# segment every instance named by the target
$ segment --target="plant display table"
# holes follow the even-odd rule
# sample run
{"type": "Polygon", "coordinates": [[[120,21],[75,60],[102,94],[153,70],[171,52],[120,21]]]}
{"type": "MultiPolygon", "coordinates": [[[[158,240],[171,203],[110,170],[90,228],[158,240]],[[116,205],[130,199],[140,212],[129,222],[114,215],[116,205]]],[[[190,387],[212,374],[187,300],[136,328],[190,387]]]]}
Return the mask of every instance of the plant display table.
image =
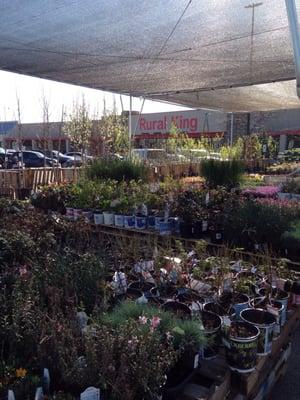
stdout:
{"type": "Polygon", "coordinates": [[[285,374],[288,359],[290,355],[292,346],[290,342],[292,334],[299,322],[300,316],[300,307],[288,311],[288,320],[283,329],[279,337],[273,342],[272,351],[268,356],[260,357],[257,363],[255,371],[248,374],[240,374],[230,371],[223,355],[221,354],[213,360],[199,360],[199,367],[189,383],[185,387],[181,396],[175,400],[222,400],[226,399],[233,400],[262,400],[268,397],[272,389],[281,376],[285,374]]]}

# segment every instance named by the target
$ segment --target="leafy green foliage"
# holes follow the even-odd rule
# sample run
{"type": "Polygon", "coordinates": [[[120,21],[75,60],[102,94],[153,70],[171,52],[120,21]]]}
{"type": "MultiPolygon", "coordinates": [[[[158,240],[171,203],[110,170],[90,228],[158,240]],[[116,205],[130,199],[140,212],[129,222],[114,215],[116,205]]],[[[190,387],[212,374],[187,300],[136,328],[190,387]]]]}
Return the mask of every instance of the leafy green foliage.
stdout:
{"type": "Polygon", "coordinates": [[[229,240],[237,244],[247,245],[249,242],[264,243],[268,243],[275,247],[279,245],[281,236],[285,231],[290,229],[292,223],[294,218],[293,210],[286,209],[282,207],[277,207],[273,204],[265,204],[261,202],[252,200],[246,200],[234,204],[234,206],[228,209],[224,219],[225,234],[229,240]]]}
{"type": "Polygon", "coordinates": [[[148,177],[148,168],[143,164],[136,161],[127,160],[109,159],[101,159],[95,161],[90,165],[86,169],[86,175],[88,179],[95,180],[110,179],[114,180],[119,181],[141,180],[146,181],[148,177]]]}
{"type": "Polygon", "coordinates": [[[66,122],[64,126],[64,131],[67,136],[69,136],[71,141],[75,147],[80,149],[84,154],[90,142],[92,133],[92,122],[89,115],[89,111],[84,99],[83,97],[81,104],[77,103],[74,104],[73,111],[69,117],[69,121],[66,122]]]}
{"type": "Polygon", "coordinates": [[[212,159],[208,159],[201,162],[201,173],[204,178],[209,186],[214,187],[220,186],[231,187],[237,186],[241,180],[243,170],[243,166],[241,162],[237,160],[223,161],[216,160],[212,159]]]}

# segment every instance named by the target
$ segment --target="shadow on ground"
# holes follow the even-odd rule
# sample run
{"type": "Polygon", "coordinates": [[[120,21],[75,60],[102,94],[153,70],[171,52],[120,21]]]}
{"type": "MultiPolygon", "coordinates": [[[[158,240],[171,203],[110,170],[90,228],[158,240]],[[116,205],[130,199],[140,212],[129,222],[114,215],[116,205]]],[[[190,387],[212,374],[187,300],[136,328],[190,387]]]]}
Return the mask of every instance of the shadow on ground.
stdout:
{"type": "Polygon", "coordinates": [[[285,376],[280,379],[273,389],[272,394],[271,392],[270,400],[300,400],[300,327],[299,325],[292,339],[292,351],[290,357],[288,361],[288,365],[287,370],[285,376]]]}

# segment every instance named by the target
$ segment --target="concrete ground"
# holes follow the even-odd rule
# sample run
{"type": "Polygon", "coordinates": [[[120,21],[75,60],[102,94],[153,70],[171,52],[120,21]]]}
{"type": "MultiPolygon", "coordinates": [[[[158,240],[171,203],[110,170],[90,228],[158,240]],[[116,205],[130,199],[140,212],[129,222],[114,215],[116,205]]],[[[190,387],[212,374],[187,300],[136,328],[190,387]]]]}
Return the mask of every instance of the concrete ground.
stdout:
{"type": "Polygon", "coordinates": [[[292,349],[290,357],[288,361],[288,365],[287,370],[285,376],[280,379],[274,387],[269,400],[300,400],[300,325],[298,325],[297,329],[293,336],[292,343],[292,349]]]}

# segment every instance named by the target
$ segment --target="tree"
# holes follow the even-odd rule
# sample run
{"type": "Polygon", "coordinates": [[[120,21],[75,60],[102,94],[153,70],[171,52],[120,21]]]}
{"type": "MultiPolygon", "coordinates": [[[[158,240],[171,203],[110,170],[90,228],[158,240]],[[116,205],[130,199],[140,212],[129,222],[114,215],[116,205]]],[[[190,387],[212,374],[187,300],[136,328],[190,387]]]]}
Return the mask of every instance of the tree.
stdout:
{"type": "Polygon", "coordinates": [[[101,144],[104,146],[107,153],[117,153],[126,154],[129,149],[129,139],[128,122],[126,117],[122,115],[118,115],[115,100],[114,101],[113,109],[111,112],[106,109],[105,99],[103,105],[103,111],[101,119],[97,116],[94,122],[92,139],[97,149],[97,144],[101,144]]]}
{"type": "MultiPolygon", "coordinates": [[[[42,92],[41,102],[43,121],[42,144],[44,153],[45,155],[46,150],[49,145],[50,127],[50,121],[49,123],[50,117],[50,104],[49,100],[45,94],[44,89],[42,92]]],[[[46,158],[44,158],[44,169],[46,166],[46,158]]],[[[52,147],[51,145],[51,149],[52,151],[52,147]]]]}
{"type": "Polygon", "coordinates": [[[89,110],[87,106],[83,96],[81,104],[77,103],[79,102],[74,103],[72,112],[69,116],[69,120],[64,124],[64,133],[69,137],[71,142],[77,149],[81,151],[82,156],[84,161],[84,156],[89,145],[91,140],[92,132],[92,121],[89,115],[89,110]]]}

